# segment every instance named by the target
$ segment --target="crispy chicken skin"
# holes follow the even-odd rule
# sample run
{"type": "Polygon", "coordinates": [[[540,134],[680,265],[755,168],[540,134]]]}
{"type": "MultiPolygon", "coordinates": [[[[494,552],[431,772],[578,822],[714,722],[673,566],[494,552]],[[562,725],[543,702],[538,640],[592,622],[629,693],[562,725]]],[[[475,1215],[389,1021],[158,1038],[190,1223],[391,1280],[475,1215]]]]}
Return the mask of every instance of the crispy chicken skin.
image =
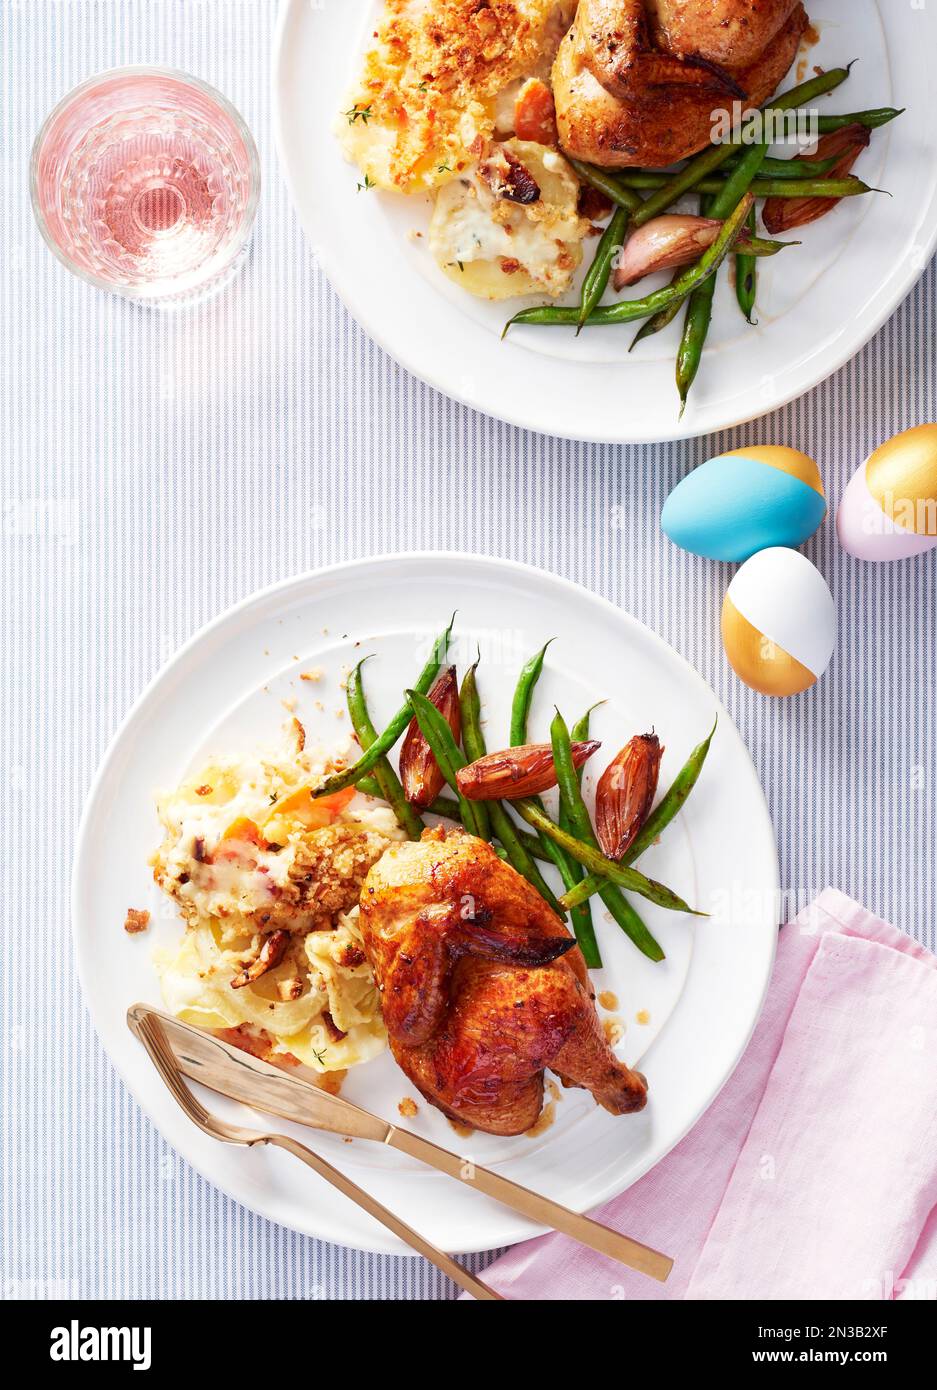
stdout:
{"type": "MultiPolygon", "coordinates": [[[[687,63],[677,55],[651,50],[622,50],[611,28],[610,12],[615,11],[629,20],[621,32],[624,43],[646,42],[650,29],[644,0],[581,0],[576,21],[558,51],[552,75],[561,147],[569,156],[605,167],[665,166],[694,154],[710,141],[714,113],[740,100],[743,111],[761,105],[774,93],[794,60],[808,19],[802,5],[758,4],[756,0],[737,0],[737,11],[790,9],[789,15],[756,58],[748,66],[699,65],[698,57],[687,63]],[[675,67],[684,75],[675,77],[675,67]]],[[[729,11],[733,0],[714,0],[693,9],[729,11]]],[[[672,4],[673,12],[692,6],[672,4]]]]}
{"type": "Polygon", "coordinates": [[[646,0],[656,46],[677,56],[693,55],[730,70],[743,69],[756,63],[788,22],[800,4],[800,0],[646,0]]]}
{"type": "Polygon", "coordinates": [[[684,54],[675,54],[654,42],[650,11],[644,0],[580,0],[573,31],[574,43],[579,60],[610,93],[623,99],[641,100],[648,88],[665,85],[689,87],[710,92],[731,86],[731,81],[684,54]]]}
{"type": "Polygon", "coordinates": [[[598,1021],[582,955],[568,931],[535,890],[484,842],[459,830],[427,830],[420,841],[393,846],[371,870],[362,888],[360,921],[366,949],[380,991],[384,1018],[395,1060],[427,1099],[455,1121],[498,1135],[521,1134],[535,1123],[543,1106],[544,1068],[550,1067],[566,1085],[585,1087],[613,1115],[642,1109],[646,1101],[646,1080],[614,1057],[598,1021]]]}

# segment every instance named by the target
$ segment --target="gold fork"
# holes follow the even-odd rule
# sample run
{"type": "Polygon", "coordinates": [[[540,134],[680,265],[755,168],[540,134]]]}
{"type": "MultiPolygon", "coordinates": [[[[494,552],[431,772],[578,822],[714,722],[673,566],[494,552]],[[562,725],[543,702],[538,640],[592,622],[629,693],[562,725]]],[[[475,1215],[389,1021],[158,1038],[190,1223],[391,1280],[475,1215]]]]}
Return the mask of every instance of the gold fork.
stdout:
{"type": "Polygon", "coordinates": [[[502,1296],[471,1274],[321,1157],[289,1136],[252,1130],[229,1124],[207,1111],[194,1096],[180,1073],[173,1051],[158,1018],[149,1013],[135,1020],[135,1031],[172,1095],[189,1118],[206,1134],[224,1143],[240,1146],[270,1145],[284,1149],[305,1163],[324,1179],[434,1265],[463,1289],[479,1300],[501,1300],[502,1296]]]}

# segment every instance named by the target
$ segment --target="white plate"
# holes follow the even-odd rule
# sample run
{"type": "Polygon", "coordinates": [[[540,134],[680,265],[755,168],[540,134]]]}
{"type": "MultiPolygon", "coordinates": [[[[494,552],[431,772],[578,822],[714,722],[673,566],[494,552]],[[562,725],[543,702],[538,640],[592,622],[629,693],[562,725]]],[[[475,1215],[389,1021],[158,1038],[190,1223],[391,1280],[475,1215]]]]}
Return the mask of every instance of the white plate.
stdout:
{"type": "MultiPolygon", "coordinates": [[[[135,999],[160,1002],[151,956],[157,942],[178,941],[181,927],[173,905],[156,891],[146,860],[160,839],[153,792],[172,784],[209,753],[272,740],[287,716],[281,701],[295,699],[311,740],[333,741],[344,699],[338,683],[348,665],[369,650],[368,689],[376,723],[390,717],[435,633],[457,607],[456,651],[462,668],[481,649],[480,681],[491,747],[506,741],[511,693],[521,661],[553,636],[531,728],[543,736],[555,701],[573,719],[596,700],[607,699],[592,725],[610,757],[634,732],[655,726],[667,747],[661,781],[666,784],[720,712],[720,725],[706,768],[687,809],[641,865],[714,915],[700,922],[651,909],[643,913],[668,954],[659,966],[641,957],[609,920],[597,923],[606,969],[596,974],[597,989],[615,991],[626,1030],[619,1051],[649,1075],[651,1103],[641,1116],[613,1118],[581,1090],[564,1093],[553,1125],[535,1138],[461,1137],[423,1101],[412,1128],[580,1211],[590,1208],[634,1182],[672,1147],[708,1106],[735,1066],[756,1021],[774,957],[779,874],[772,829],[751,761],[730,720],[702,679],[662,641],[608,603],[561,579],[521,565],[463,555],[425,554],[358,561],[291,580],[241,603],[194,637],[155,679],[117,734],[94,783],[80,831],[73,886],[73,920],[81,979],[101,1041],[136,1097],[170,1142],[211,1181],[264,1216],[313,1235],[365,1249],[402,1251],[382,1229],[281,1152],[233,1150],[213,1143],[185,1120],[125,1025],[125,1009],[135,999]],[[147,934],[129,938],[121,928],[129,906],[150,909],[155,923],[147,934]],[[311,664],[325,668],[321,686],[298,679],[311,664]]],[[[379,1147],[316,1135],[311,1142],[437,1244],[455,1252],[489,1248],[534,1235],[534,1226],[473,1192],[379,1147]]],[[[388,1054],[350,1072],[342,1093],[396,1121],[398,1100],[415,1093],[388,1054]]]]}
{"type": "Polygon", "coordinates": [[[840,112],[888,105],[907,106],[907,115],[877,132],[856,170],[868,183],[892,193],[849,200],[824,220],[797,233],[804,245],[759,266],[758,329],[744,324],[726,275],[720,277],[715,315],[703,364],[683,420],[679,419],[673,367],[681,320],[628,355],[634,327],[593,329],[576,340],[571,329],[515,328],[503,344],[499,334],[512,308],[473,299],[441,276],[422,240],[414,242],[409,234],[428,225],[428,201],[357,190],[358,172],[345,162],[333,131],[379,7],[375,0],[348,0],[325,6],[314,0],[284,0],[280,16],[274,78],[279,152],[292,196],[315,252],[350,311],[373,338],[411,372],[459,401],[515,424],[552,435],[606,442],[653,442],[714,432],[771,411],[810,389],[850,359],[867,342],[911,289],[937,246],[937,126],[931,117],[933,56],[937,51],[937,7],[904,0],[808,0],[821,40],[805,54],[804,71],[859,61],[849,80],[825,102],[825,109],[840,112]]]}

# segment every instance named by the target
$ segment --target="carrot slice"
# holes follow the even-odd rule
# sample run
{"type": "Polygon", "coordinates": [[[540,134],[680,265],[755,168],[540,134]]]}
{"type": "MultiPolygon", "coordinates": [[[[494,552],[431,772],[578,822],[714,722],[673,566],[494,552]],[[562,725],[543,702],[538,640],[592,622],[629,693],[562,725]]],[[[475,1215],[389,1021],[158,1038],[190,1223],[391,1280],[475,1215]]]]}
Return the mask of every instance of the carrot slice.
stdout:
{"type": "Polygon", "coordinates": [[[559,139],[553,93],[547,85],[538,79],[530,79],[522,87],[515,101],[514,123],[516,138],[546,145],[556,145],[559,139]]]}
{"type": "Polygon", "coordinates": [[[276,803],[271,809],[269,820],[275,817],[286,816],[310,829],[324,828],[332,823],[336,817],[349,803],[355,795],[355,787],[350,787],[317,799],[313,797],[311,788],[304,786],[276,803]]]}

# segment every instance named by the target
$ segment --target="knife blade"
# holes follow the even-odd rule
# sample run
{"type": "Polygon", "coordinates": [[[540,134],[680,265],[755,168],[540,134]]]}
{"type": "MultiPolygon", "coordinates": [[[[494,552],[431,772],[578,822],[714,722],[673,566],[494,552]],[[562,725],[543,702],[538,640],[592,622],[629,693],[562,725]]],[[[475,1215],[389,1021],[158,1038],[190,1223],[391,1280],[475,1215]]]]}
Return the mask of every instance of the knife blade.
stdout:
{"type": "Polygon", "coordinates": [[[152,1006],[137,1003],[128,1010],[128,1022],[133,1032],[143,1015],[150,1014],[159,1018],[175,1055],[180,1069],[185,1075],[214,1091],[245,1103],[262,1112],[271,1113],[294,1122],[347,1137],[368,1139],[381,1143],[389,1141],[392,1125],[301,1078],[293,1076],[214,1035],[152,1006]]]}

